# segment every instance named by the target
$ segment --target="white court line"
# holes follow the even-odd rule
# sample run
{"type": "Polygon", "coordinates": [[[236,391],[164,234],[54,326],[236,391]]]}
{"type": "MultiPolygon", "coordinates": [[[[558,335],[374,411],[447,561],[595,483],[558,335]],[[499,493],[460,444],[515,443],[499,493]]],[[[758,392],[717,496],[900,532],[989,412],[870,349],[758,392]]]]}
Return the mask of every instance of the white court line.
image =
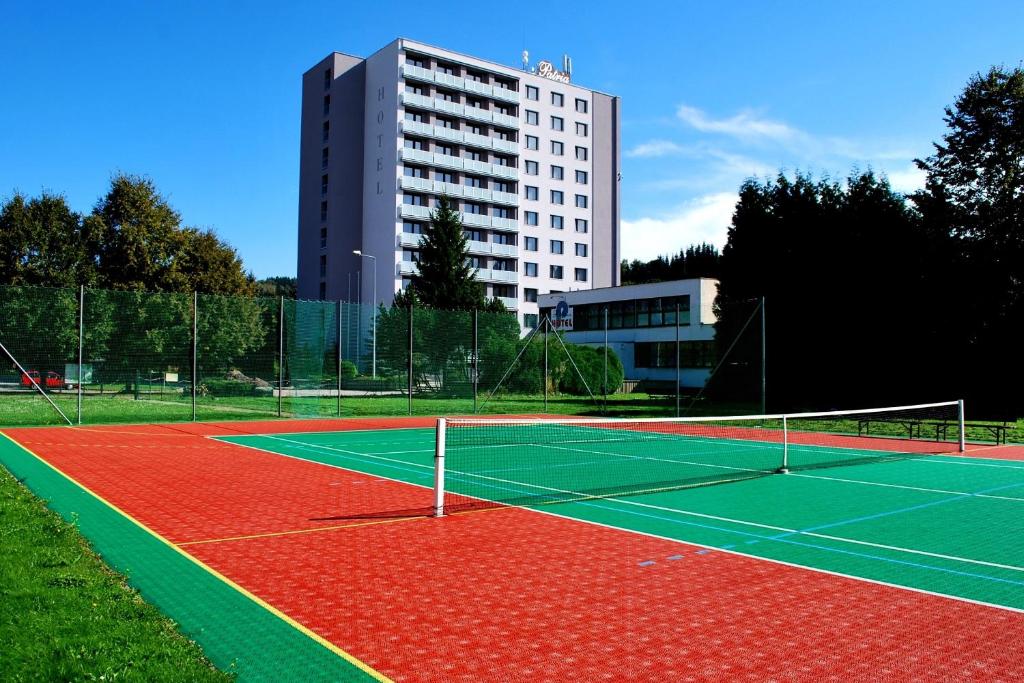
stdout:
{"type": "Polygon", "coordinates": [[[983,498],[1024,502],[1024,497],[1000,496],[996,495],[922,487],[868,481],[833,477],[806,474],[798,472],[789,472],[789,476],[804,478],[825,480],[901,489],[913,490],[917,491],[970,496],[979,498],[983,498]]]}

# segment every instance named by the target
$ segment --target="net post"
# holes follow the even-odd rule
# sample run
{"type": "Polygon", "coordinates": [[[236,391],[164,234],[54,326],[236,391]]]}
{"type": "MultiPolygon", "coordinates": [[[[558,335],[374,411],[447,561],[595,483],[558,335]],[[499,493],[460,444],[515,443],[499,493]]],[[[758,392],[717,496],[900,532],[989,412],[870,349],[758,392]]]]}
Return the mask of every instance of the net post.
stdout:
{"type": "Polygon", "coordinates": [[[548,407],[548,334],[550,330],[550,320],[546,315],[545,317],[544,324],[546,325],[544,335],[544,361],[543,388],[544,412],[547,413],[548,407]]]}
{"type": "Polygon", "coordinates": [[[77,393],[77,424],[82,425],[83,369],[84,324],[84,285],[80,285],[79,300],[79,311],[78,360],[77,393]]]}
{"type": "Polygon", "coordinates": [[[192,420],[194,423],[197,419],[197,406],[196,402],[197,392],[197,381],[198,377],[197,366],[197,348],[198,344],[197,333],[198,327],[197,323],[198,315],[198,293],[194,289],[193,296],[193,319],[192,342],[192,379],[191,386],[192,420]]]}
{"type": "Polygon", "coordinates": [[[960,399],[957,403],[958,409],[959,444],[959,452],[964,453],[966,450],[965,418],[964,409],[964,400],[960,399]]]}
{"type": "Polygon", "coordinates": [[[476,415],[478,408],[478,388],[479,366],[479,350],[478,309],[473,308],[473,326],[472,335],[473,351],[472,360],[473,364],[472,368],[473,412],[476,415]]]}
{"type": "Polygon", "coordinates": [[[788,448],[789,444],[788,435],[788,420],[786,414],[782,415],[783,439],[783,448],[782,463],[776,472],[780,474],[784,474],[789,473],[788,462],[788,448]]]}
{"type": "Polygon", "coordinates": [[[434,486],[433,491],[434,495],[433,508],[435,517],[442,517],[444,513],[445,453],[446,427],[446,419],[442,417],[437,419],[436,430],[435,457],[434,460],[434,486]]]}

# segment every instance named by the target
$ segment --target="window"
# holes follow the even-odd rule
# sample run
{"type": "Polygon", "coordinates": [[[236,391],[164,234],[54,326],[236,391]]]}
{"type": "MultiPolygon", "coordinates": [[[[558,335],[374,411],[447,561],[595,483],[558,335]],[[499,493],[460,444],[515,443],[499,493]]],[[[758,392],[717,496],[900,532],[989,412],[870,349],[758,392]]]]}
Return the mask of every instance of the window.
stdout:
{"type": "Polygon", "coordinates": [[[322,201],[321,204],[320,217],[321,221],[327,221],[327,201],[322,201]]]}
{"type": "Polygon", "coordinates": [[[523,324],[524,328],[531,329],[536,329],[538,326],[538,314],[534,313],[523,313],[523,324]]]}
{"type": "Polygon", "coordinates": [[[324,89],[327,90],[330,88],[332,80],[332,69],[327,69],[324,73],[324,89]]]}
{"type": "Polygon", "coordinates": [[[435,180],[446,183],[456,183],[456,178],[454,173],[442,171],[435,171],[435,180]]]}
{"type": "Polygon", "coordinates": [[[407,84],[405,90],[408,93],[417,95],[422,96],[427,96],[427,91],[424,87],[417,85],[407,84]]]}
{"type": "Polygon", "coordinates": [[[575,255],[579,257],[587,257],[588,245],[584,243],[575,243],[575,255]]]}
{"type": "Polygon", "coordinates": [[[525,163],[525,174],[530,175],[538,175],[539,171],[539,164],[535,161],[531,161],[527,160],[525,163]]]}
{"type": "Polygon", "coordinates": [[[326,282],[321,281],[319,284],[319,300],[326,300],[326,282]]]}
{"type": "Polygon", "coordinates": [[[526,99],[535,101],[539,100],[539,89],[534,86],[526,85],[526,99]]]}
{"type": "Polygon", "coordinates": [[[320,248],[327,248],[327,228],[323,226],[320,230],[320,248]]]}
{"type": "Polygon", "coordinates": [[[464,233],[467,239],[471,241],[482,242],[486,242],[486,240],[483,231],[479,230],[471,229],[465,229],[464,233]]]}
{"type": "Polygon", "coordinates": [[[329,148],[322,148],[322,168],[327,168],[329,161],[329,148]]]}
{"type": "Polygon", "coordinates": [[[422,68],[426,68],[426,63],[424,59],[420,57],[410,55],[406,55],[406,63],[412,66],[422,68]]]}
{"type": "Polygon", "coordinates": [[[552,204],[560,205],[564,204],[564,192],[556,190],[551,190],[550,195],[550,200],[552,204]]]}
{"type": "Polygon", "coordinates": [[[524,302],[538,302],[538,290],[534,288],[524,288],[523,295],[524,293],[524,302]]]}
{"type": "Polygon", "coordinates": [[[575,173],[576,183],[585,185],[588,184],[588,173],[585,171],[577,170],[575,173]]]}
{"type": "Polygon", "coordinates": [[[466,259],[466,263],[472,268],[478,269],[486,267],[485,260],[478,256],[471,256],[466,259]]]}
{"type": "Polygon", "coordinates": [[[580,122],[576,122],[576,134],[579,136],[586,137],[588,134],[588,128],[587,124],[580,122]]]}
{"type": "Polygon", "coordinates": [[[328,174],[323,174],[321,180],[321,195],[324,196],[328,193],[328,174]]]}
{"type": "Polygon", "coordinates": [[[456,75],[456,70],[454,66],[441,63],[438,63],[437,68],[438,72],[450,75],[456,75]]]}
{"type": "Polygon", "coordinates": [[[326,277],[327,265],[327,255],[320,255],[319,260],[319,269],[320,277],[322,278],[326,277]]]}
{"type": "Polygon", "coordinates": [[[583,161],[587,161],[588,155],[587,148],[579,146],[576,146],[575,150],[576,152],[575,156],[577,160],[583,161]]]}
{"type": "Polygon", "coordinates": [[[551,104],[554,106],[560,107],[564,106],[564,95],[560,93],[552,92],[551,95],[551,104]]]}
{"type": "Polygon", "coordinates": [[[553,254],[564,254],[564,245],[563,241],[559,240],[550,240],[550,252],[553,254]]]}
{"type": "Polygon", "coordinates": [[[325,116],[329,115],[330,111],[330,95],[325,95],[323,99],[323,115],[325,116]]]}
{"type": "Polygon", "coordinates": [[[537,111],[526,110],[526,123],[530,125],[539,125],[539,115],[537,111]]]}
{"type": "Polygon", "coordinates": [[[474,124],[470,124],[468,129],[468,133],[469,132],[476,135],[487,135],[486,129],[482,126],[474,124]]]}
{"type": "Polygon", "coordinates": [[[564,143],[556,141],[551,141],[551,151],[553,155],[560,156],[564,155],[564,143]]]}
{"type": "MultiPolygon", "coordinates": [[[[676,368],[676,351],[674,342],[636,342],[634,346],[634,367],[641,368],[676,368]]],[[[713,368],[716,359],[714,341],[686,341],[679,344],[679,365],[685,368],[713,368]]]]}
{"type": "Polygon", "coordinates": [[[551,178],[557,180],[562,180],[564,177],[564,169],[562,166],[552,165],[551,168],[551,178]]]}
{"type": "MultiPolygon", "coordinates": [[[[463,157],[464,158],[476,161],[486,161],[486,157],[483,153],[473,150],[467,150],[463,157]]],[[[439,146],[436,151],[447,154],[452,155],[451,151],[445,152],[440,150],[451,150],[451,147],[443,147],[439,146]]]]}
{"type": "Polygon", "coordinates": [[[499,181],[493,181],[492,185],[492,189],[497,192],[501,192],[510,193],[514,192],[513,184],[499,181]]]}
{"type": "Polygon", "coordinates": [[[528,237],[525,237],[524,248],[525,251],[538,251],[538,238],[526,236],[528,237]]]}
{"type": "Polygon", "coordinates": [[[411,149],[418,150],[427,150],[427,142],[423,140],[414,138],[405,138],[404,143],[404,147],[411,149]]]}
{"type": "Polygon", "coordinates": [[[536,201],[539,197],[539,191],[537,187],[526,185],[525,188],[525,199],[530,200],[536,201]]]}
{"type": "Polygon", "coordinates": [[[491,211],[492,217],[496,217],[500,218],[511,219],[512,217],[512,210],[508,208],[502,207],[493,207],[491,211]]]}
{"type": "Polygon", "coordinates": [[[524,262],[524,275],[528,277],[537,277],[538,271],[538,267],[537,263],[524,262]]]}
{"type": "Polygon", "coordinates": [[[526,148],[530,150],[539,150],[539,138],[535,136],[526,135],[526,148]]]}
{"type": "Polygon", "coordinates": [[[478,82],[483,82],[483,75],[477,72],[473,72],[467,70],[467,71],[464,77],[468,80],[478,82]]]}
{"type": "Polygon", "coordinates": [[[561,117],[551,116],[551,128],[556,131],[564,131],[564,121],[561,117]]]}
{"type": "Polygon", "coordinates": [[[322,141],[325,143],[329,141],[330,125],[330,121],[324,121],[322,128],[322,141]]]}
{"type": "Polygon", "coordinates": [[[423,113],[419,112],[411,111],[405,111],[405,119],[411,121],[421,123],[427,123],[427,115],[423,113]]]}
{"type": "Polygon", "coordinates": [[[577,98],[575,101],[575,108],[577,112],[582,113],[587,113],[588,109],[588,105],[587,101],[583,99],[577,98]]]}
{"type": "Polygon", "coordinates": [[[468,175],[464,177],[464,185],[469,187],[482,188],[484,187],[484,182],[483,178],[475,176],[470,176],[468,175]]]}
{"type": "Polygon", "coordinates": [[[551,265],[549,273],[551,279],[563,279],[563,267],[559,265],[551,265]]]}
{"type": "Polygon", "coordinates": [[[491,160],[495,165],[508,167],[507,166],[512,166],[512,162],[510,158],[505,156],[499,155],[493,155],[491,160]]]}
{"type": "Polygon", "coordinates": [[[435,93],[437,97],[444,101],[451,102],[458,102],[458,96],[456,93],[448,91],[439,90],[435,93]]]}
{"type": "Polygon", "coordinates": [[[510,234],[495,232],[492,236],[492,241],[494,244],[511,245],[516,245],[516,237],[514,234],[510,234]]]}
{"type": "Polygon", "coordinates": [[[575,206],[578,208],[587,208],[588,204],[588,199],[586,195],[577,194],[575,197],[575,206]]]}
{"type": "Polygon", "coordinates": [[[467,214],[482,215],[487,214],[482,205],[471,202],[463,202],[463,212],[467,214]]]}
{"type": "Polygon", "coordinates": [[[563,217],[558,215],[550,215],[550,226],[551,228],[560,230],[563,229],[564,221],[563,217]]]}
{"type": "Polygon", "coordinates": [[[495,130],[495,135],[497,139],[507,141],[514,141],[515,138],[513,133],[507,131],[499,130],[495,130]]]}
{"type": "Polygon", "coordinates": [[[530,226],[534,226],[538,225],[538,213],[531,211],[525,211],[525,219],[526,225],[530,226]]]}
{"type": "Polygon", "coordinates": [[[576,219],[575,226],[576,232],[581,233],[588,233],[588,221],[585,219],[576,219]]]}
{"type": "Polygon", "coordinates": [[[428,206],[427,200],[426,196],[413,194],[405,194],[403,197],[403,203],[407,205],[424,206],[428,206]]]}
{"type": "Polygon", "coordinates": [[[411,234],[424,234],[424,228],[423,224],[415,222],[403,222],[403,232],[411,234]]]}
{"type": "Polygon", "coordinates": [[[452,129],[456,128],[455,122],[453,120],[445,118],[437,117],[435,120],[435,125],[443,128],[452,129]]]}
{"type": "Polygon", "coordinates": [[[580,282],[586,282],[588,277],[586,268],[575,268],[575,281],[580,282]]]}

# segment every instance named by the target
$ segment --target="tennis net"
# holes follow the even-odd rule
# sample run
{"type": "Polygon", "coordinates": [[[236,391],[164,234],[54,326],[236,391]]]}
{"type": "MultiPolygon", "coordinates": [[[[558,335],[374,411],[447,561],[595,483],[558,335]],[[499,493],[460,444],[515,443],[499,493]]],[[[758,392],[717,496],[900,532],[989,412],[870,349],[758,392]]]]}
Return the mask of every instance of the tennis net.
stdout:
{"type": "Polygon", "coordinates": [[[556,419],[454,418],[438,420],[435,459],[434,509],[437,516],[451,510],[499,505],[536,505],[610,497],[646,494],[743,480],[792,471],[890,461],[963,450],[963,405],[961,400],[890,408],[751,416],[639,419],[569,418],[556,419]]]}

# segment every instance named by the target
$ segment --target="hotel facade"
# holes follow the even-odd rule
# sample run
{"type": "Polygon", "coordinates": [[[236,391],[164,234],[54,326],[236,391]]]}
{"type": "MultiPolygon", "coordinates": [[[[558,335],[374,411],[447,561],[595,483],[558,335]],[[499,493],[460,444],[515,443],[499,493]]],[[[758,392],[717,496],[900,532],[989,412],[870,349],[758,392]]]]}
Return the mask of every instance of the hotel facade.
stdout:
{"type": "Polygon", "coordinates": [[[497,297],[516,314],[524,329],[537,326],[539,295],[619,285],[620,99],[573,84],[567,58],[560,70],[547,61],[517,69],[400,38],[365,59],[334,52],[304,74],[302,96],[298,241],[298,293],[301,298],[370,302],[374,291],[378,301],[387,304],[417,270],[418,247],[439,197],[446,195],[459,211],[468,237],[470,258],[488,297],[497,297]]]}

